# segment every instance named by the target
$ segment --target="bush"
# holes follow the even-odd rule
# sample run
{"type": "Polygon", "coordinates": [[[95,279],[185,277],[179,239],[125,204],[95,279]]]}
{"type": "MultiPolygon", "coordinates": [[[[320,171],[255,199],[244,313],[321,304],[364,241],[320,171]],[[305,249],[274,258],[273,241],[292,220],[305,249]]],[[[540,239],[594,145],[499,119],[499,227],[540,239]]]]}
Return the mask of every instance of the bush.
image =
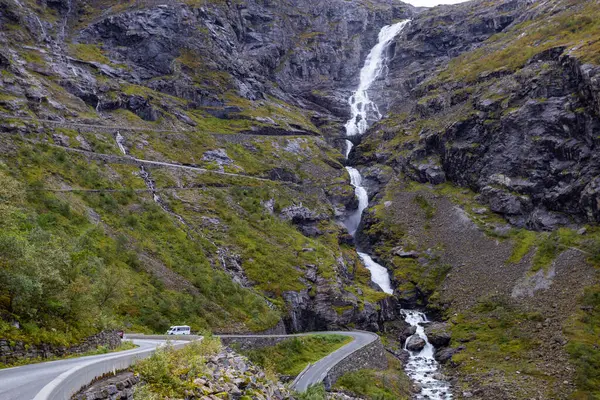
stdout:
{"type": "Polygon", "coordinates": [[[220,339],[209,336],[200,341],[195,341],[178,350],[173,349],[170,345],[159,349],[148,358],[137,363],[133,370],[140,375],[141,380],[147,382],[147,388],[142,392],[159,394],[163,396],[182,396],[187,386],[186,382],[187,378],[195,378],[204,371],[207,357],[217,354],[222,348],[220,339]]]}
{"type": "Polygon", "coordinates": [[[296,396],[299,400],[325,400],[327,392],[326,391],[323,384],[319,384],[317,385],[313,385],[309,387],[306,391],[301,393],[297,393],[296,396]]]}

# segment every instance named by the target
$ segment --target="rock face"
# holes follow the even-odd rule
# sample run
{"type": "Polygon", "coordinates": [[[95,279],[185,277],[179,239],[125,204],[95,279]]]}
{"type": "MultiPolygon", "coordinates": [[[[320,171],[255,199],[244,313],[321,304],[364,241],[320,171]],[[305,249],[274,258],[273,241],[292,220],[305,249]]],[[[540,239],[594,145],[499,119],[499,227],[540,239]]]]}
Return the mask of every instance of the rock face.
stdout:
{"type": "Polygon", "coordinates": [[[121,372],[115,376],[96,382],[89,387],[72,397],[76,400],[102,400],[106,399],[115,400],[134,400],[134,388],[139,382],[139,377],[132,372],[121,372]]]}
{"type": "MultiPolygon", "coordinates": [[[[187,99],[192,107],[206,106],[211,107],[224,105],[217,91],[189,85],[198,79],[193,74],[189,64],[175,71],[173,62],[180,57],[203,57],[202,66],[205,70],[226,72],[230,77],[221,91],[233,88],[243,97],[252,100],[262,99],[267,95],[273,95],[334,114],[345,116],[348,111],[339,97],[323,93],[314,89],[338,90],[340,82],[350,87],[357,80],[357,74],[366,54],[375,41],[379,28],[395,19],[412,14],[412,7],[386,0],[379,0],[370,5],[360,2],[349,3],[339,0],[330,2],[304,1],[300,4],[289,5],[248,0],[241,3],[226,3],[198,8],[189,7],[182,2],[173,2],[167,6],[150,6],[145,9],[119,13],[102,18],[81,31],[76,39],[82,43],[102,42],[112,58],[121,60],[134,67],[133,72],[113,71],[118,75],[137,82],[153,79],[151,87],[162,92],[187,99]],[[174,80],[164,78],[172,73],[179,76],[174,80]],[[329,78],[323,85],[322,76],[329,78]]],[[[145,109],[144,100],[133,97],[121,105],[152,121],[155,114],[145,109]]],[[[240,110],[219,111],[219,118],[226,118],[232,112],[240,110]]],[[[89,95],[93,99],[103,96],[89,95]]]]}
{"type": "MultiPolygon", "coordinates": [[[[559,226],[600,221],[596,203],[600,162],[596,155],[595,133],[600,127],[598,100],[600,67],[583,63],[563,46],[552,47],[524,60],[524,66],[515,71],[505,68],[483,73],[468,84],[460,79],[441,82],[436,77],[441,68],[458,75],[449,60],[474,49],[494,34],[510,30],[527,18],[534,19],[548,12],[547,6],[533,7],[526,0],[494,3],[475,2],[468,5],[427,11],[419,14],[401,34],[395,45],[396,56],[391,59],[385,84],[378,91],[391,115],[375,128],[355,156],[359,161],[387,163],[418,182],[436,184],[448,182],[477,191],[492,210],[504,216],[512,225],[535,230],[553,230],[559,226]],[[406,136],[393,151],[382,143],[394,135],[406,136]],[[416,121],[426,121],[422,128],[416,126],[416,121]]],[[[560,3],[558,11],[566,6],[560,3]]]]}
{"type": "Polygon", "coordinates": [[[0,362],[8,364],[25,359],[45,359],[53,357],[62,357],[68,355],[75,355],[80,354],[94,350],[101,346],[111,349],[117,348],[121,343],[121,339],[117,331],[104,331],[100,333],[89,337],[85,339],[79,344],[71,346],[54,346],[42,343],[38,345],[26,344],[20,341],[11,341],[0,338],[0,362]]]}
{"type": "Polygon", "coordinates": [[[275,399],[280,400],[291,398],[291,394],[281,382],[269,380],[262,369],[249,362],[246,358],[235,353],[229,349],[225,349],[218,354],[208,358],[205,371],[193,382],[193,395],[189,398],[196,399],[218,395],[222,396],[224,392],[229,396],[236,398],[251,394],[258,394],[267,399],[275,399]]]}

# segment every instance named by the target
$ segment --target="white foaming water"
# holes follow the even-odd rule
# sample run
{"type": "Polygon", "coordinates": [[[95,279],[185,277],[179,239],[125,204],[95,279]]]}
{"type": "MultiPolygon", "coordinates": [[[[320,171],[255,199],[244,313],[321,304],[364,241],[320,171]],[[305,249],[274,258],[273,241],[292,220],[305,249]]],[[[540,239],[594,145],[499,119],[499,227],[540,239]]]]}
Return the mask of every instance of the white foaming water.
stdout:
{"type": "Polygon", "coordinates": [[[402,315],[405,317],[405,321],[416,328],[416,335],[425,340],[426,344],[422,350],[418,351],[410,351],[405,348],[411,354],[408,362],[405,366],[405,370],[409,377],[417,383],[422,388],[421,392],[416,395],[415,399],[420,400],[424,399],[437,400],[452,400],[452,395],[449,383],[435,376],[439,373],[439,365],[434,356],[434,348],[425,334],[424,327],[420,324],[428,322],[426,315],[418,311],[410,310],[402,310],[402,315]]]}
{"type": "Polygon", "coordinates": [[[41,29],[42,33],[42,38],[44,41],[47,37],[46,29],[45,28],[40,19],[37,15],[34,15],[41,29]]]}
{"type": "Polygon", "coordinates": [[[345,141],[346,145],[345,157],[347,160],[351,151],[354,146],[352,142],[351,141],[346,139],[345,141]]]}
{"type": "Polygon", "coordinates": [[[117,131],[116,138],[116,142],[119,148],[124,155],[127,155],[127,152],[125,147],[124,146],[124,137],[118,132],[117,131]]]}
{"type": "Polygon", "coordinates": [[[350,235],[354,235],[361,221],[362,212],[368,205],[368,195],[366,189],[362,185],[362,178],[358,170],[352,167],[347,166],[346,168],[350,175],[352,185],[355,189],[355,194],[359,202],[358,207],[352,214],[348,216],[344,223],[350,235]]]}
{"type": "Polygon", "coordinates": [[[379,32],[377,45],[373,47],[366,59],[363,67],[360,72],[360,82],[358,88],[348,100],[351,108],[351,119],[347,121],[345,127],[347,136],[362,135],[368,128],[369,116],[373,120],[377,120],[382,117],[376,105],[369,99],[368,90],[386,67],[385,51],[394,38],[411,20],[406,20],[395,24],[383,27],[379,32]]]}
{"type": "Polygon", "coordinates": [[[371,273],[371,280],[379,286],[385,293],[389,294],[393,294],[393,289],[391,286],[391,284],[388,270],[384,267],[374,261],[369,255],[364,253],[358,252],[366,267],[371,273]]]}

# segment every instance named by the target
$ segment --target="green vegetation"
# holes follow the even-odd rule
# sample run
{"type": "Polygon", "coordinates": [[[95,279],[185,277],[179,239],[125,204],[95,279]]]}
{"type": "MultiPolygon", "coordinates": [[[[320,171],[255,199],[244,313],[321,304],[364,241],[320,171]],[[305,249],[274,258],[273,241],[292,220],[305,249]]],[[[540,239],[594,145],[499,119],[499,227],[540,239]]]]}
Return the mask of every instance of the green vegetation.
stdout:
{"type": "Polygon", "coordinates": [[[426,219],[431,219],[434,215],[436,210],[434,206],[422,195],[421,194],[417,194],[414,199],[415,203],[425,212],[425,215],[426,219]]]}
{"type": "Polygon", "coordinates": [[[336,383],[333,389],[340,389],[352,392],[364,398],[374,400],[401,400],[411,398],[411,382],[402,369],[401,363],[395,358],[390,356],[386,356],[388,360],[388,369],[383,371],[365,369],[354,372],[347,373],[340,377],[336,383]]]}
{"type": "Polygon", "coordinates": [[[300,336],[285,340],[273,346],[241,352],[245,355],[253,362],[267,369],[273,369],[277,374],[296,376],[310,363],[315,362],[348,343],[352,341],[352,337],[332,334],[318,334],[320,335],[300,336]]]}
{"type": "Polygon", "coordinates": [[[168,346],[159,349],[148,358],[140,361],[134,366],[134,370],[146,384],[140,390],[136,390],[136,398],[144,399],[169,398],[184,398],[187,390],[194,387],[193,381],[204,373],[207,358],[218,353],[222,348],[220,340],[209,336],[200,341],[194,341],[178,350],[168,346]]]}
{"type": "Polygon", "coordinates": [[[524,230],[519,230],[519,231],[513,235],[513,239],[515,243],[513,250],[513,252],[507,261],[510,263],[518,263],[531,251],[535,244],[537,237],[536,233],[532,231],[524,230]]]}
{"type": "Polygon", "coordinates": [[[577,384],[578,390],[573,396],[574,399],[583,400],[600,398],[600,286],[596,285],[591,287],[586,290],[582,300],[582,306],[573,319],[565,328],[565,332],[570,339],[567,345],[567,350],[571,356],[571,360],[577,368],[577,384]]]}
{"type": "Polygon", "coordinates": [[[488,371],[494,369],[503,372],[510,379],[518,375],[530,375],[543,380],[551,380],[552,378],[541,373],[530,360],[529,352],[538,348],[539,343],[535,337],[532,327],[543,319],[539,313],[524,312],[504,298],[498,297],[488,297],[480,300],[479,304],[468,311],[451,318],[452,347],[464,346],[464,350],[454,355],[452,359],[458,366],[459,370],[484,382],[489,378],[488,371]]]}
{"type": "Polygon", "coordinates": [[[533,56],[553,47],[563,46],[567,49],[573,49],[572,53],[585,62],[600,63],[600,45],[596,40],[600,33],[600,11],[595,0],[563,0],[554,7],[564,7],[561,11],[553,15],[542,13],[541,18],[521,23],[504,33],[497,34],[488,39],[485,46],[456,58],[449,65],[446,71],[442,72],[438,79],[442,81],[474,81],[481,73],[503,69],[513,71],[521,67],[533,56]]]}
{"type": "Polygon", "coordinates": [[[99,46],[92,44],[71,44],[70,47],[71,53],[77,58],[86,61],[93,62],[97,62],[105,64],[110,64],[110,60],[105,56],[102,50],[99,46]]]}
{"type": "MultiPolygon", "coordinates": [[[[270,310],[260,296],[233,283],[225,274],[213,269],[206,256],[205,243],[191,241],[180,225],[158,207],[147,194],[128,191],[113,193],[51,193],[41,190],[44,186],[65,181],[85,187],[118,187],[119,183],[106,174],[115,174],[116,170],[106,170],[100,163],[88,162],[79,156],[56,149],[23,145],[20,152],[9,155],[11,170],[4,164],[0,170],[2,193],[0,248],[0,309],[4,321],[18,320],[22,328],[18,330],[7,323],[1,324],[2,337],[32,343],[71,344],[101,329],[126,325],[132,330],[161,332],[175,321],[185,321],[195,329],[217,328],[226,324],[244,324],[250,329],[260,330],[276,324],[280,314],[270,310]],[[150,267],[156,264],[175,270],[190,282],[195,291],[173,290],[150,267]],[[104,223],[98,224],[87,216],[92,209],[104,223]]],[[[126,177],[133,169],[123,169],[126,177]]],[[[129,183],[127,178],[119,184],[129,183]]]]}
{"type": "Polygon", "coordinates": [[[295,394],[295,397],[301,400],[327,400],[327,393],[323,384],[322,384],[314,385],[310,386],[305,392],[295,394]]]}

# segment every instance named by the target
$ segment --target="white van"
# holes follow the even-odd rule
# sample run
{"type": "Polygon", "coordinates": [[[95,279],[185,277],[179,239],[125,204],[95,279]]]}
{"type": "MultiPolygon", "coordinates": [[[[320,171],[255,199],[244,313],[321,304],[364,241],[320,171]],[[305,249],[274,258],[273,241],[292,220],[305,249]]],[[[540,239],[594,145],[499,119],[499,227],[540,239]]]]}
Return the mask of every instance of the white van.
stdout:
{"type": "Polygon", "coordinates": [[[191,330],[189,326],[171,326],[167,332],[166,334],[169,335],[189,335],[191,334],[191,330]]]}

